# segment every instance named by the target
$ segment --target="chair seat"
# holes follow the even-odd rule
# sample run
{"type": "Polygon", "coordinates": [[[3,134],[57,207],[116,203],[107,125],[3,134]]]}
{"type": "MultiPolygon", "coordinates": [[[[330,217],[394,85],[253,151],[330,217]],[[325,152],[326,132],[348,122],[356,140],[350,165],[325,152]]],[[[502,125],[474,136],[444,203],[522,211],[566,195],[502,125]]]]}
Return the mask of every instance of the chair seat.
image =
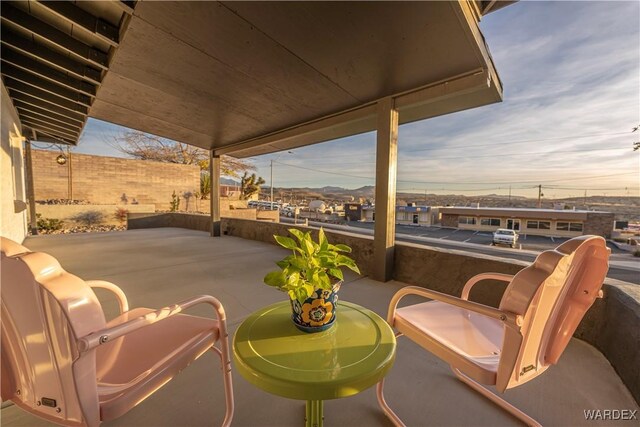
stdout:
{"type": "MultiPolygon", "coordinates": [[[[219,339],[219,329],[217,320],[179,314],[145,327],[98,347],[96,351],[96,374],[97,378],[101,421],[117,418],[128,411],[190,364],[214,344],[219,339]]],[[[111,327],[150,313],[155,310],[144,308],[136,308],[117,317],[108,323],[106,327],[111,327]]]]}
{"type": "Polygon", "coordinates": [[[495,384],[496,377],[504,333],[503,325],[500,321],[454,306],[436,301],[430,301],[397,309],[394,325],[398,331],[404,334],[429,351],[435,354],[454,367],[463,370],[476,380],[486,384],[495,384]]]}

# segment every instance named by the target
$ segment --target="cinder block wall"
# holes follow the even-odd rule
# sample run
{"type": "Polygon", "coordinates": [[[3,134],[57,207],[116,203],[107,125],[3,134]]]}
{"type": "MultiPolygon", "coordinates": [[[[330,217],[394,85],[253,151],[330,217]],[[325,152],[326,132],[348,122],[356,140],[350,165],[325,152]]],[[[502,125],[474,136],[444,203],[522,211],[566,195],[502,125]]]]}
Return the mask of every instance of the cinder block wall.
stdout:
{"type": "Polygon", "coordinates": [[[603,236],[607,238],[611,238],[611,234],[613,230],[613,225],[615,218],[615,213],[607,213],[591,212],[587,214],[587,219],[584,224],[584,234],[590,234],[603,236]]]}
{"type": "Polygon", "coordinates": [[[450,227],[457,228],[458,226],[458,219],[459,215],[455,214],[443,214],[441,220],[441,225],[445,227],[450,227]]]}
{"type": "MultiPolygon", "coordinates": [[[[173,191],[180,195],[186,191],[195,192],[200,190],[200,171],[198,166],[175,164],[71,153],[72,172],[73,200],[87,200],[93,204],[123,204],[123,194],[130,205],[135,199],[139,204],[156,204],[156,209],[163,210],[168,209],[173,191]]],[[[55,160],[61,151],[33,150],[32,157],[34,173],[35,200],[50,199],[68,199],[68,164],[58,165],[55,160]]],[[[180,207],[185,208],[183,198],[180,207]]]]}

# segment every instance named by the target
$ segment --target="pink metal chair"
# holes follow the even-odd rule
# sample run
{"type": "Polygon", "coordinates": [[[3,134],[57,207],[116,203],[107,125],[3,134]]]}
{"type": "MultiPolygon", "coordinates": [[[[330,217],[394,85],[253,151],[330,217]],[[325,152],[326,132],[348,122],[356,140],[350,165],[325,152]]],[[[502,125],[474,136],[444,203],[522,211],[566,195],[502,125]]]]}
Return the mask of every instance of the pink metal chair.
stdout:
{"type": "Polygon", "coordinates": [[[228,426],[233,416],[234,405],[225,311],[219,301],[211,296],[198,296],[159,310],[140,308],[129,310],[125,294],[116,285],[101,281],[85,281],[65,271],[54,258],[44,253],[33,252],[9,239],[1,238],[1,352],[1,396],[3,401],[10,400],[23,409],[54,423],[70,426],[97,426],[103,421],[114,419],[124,414],[165,384],[183,369],[209,349],[214,350],[221,358],[227,411],[222,425],[228,426]],[[121,314],[107,323],[100,304],[91,288],[102,288],[112,291],[118,299],[121,314]],[[202,303],[211,305],[217,316],[217,320],[182,314],[183,310],[202,303]],[[220,349],[214,346],[219,340],[220,349]]]}
{"type": "MultiPolygon", "coordinates": [[[[480,274],[473,277],[465,284],[460,298],[413,286],[403,288],[394,295],[389,306],[388,321],[397,331],[397,336],[404,335],[449,364],[459,379],[528,425],[539,426],[536,421],[480,384],[493,385],[501,394],[507,389],[521,385],[543,373],[550,365],[556,364],[585,313],[598,297],[602,297],[601,286],[606,276],[610,251],[600,236],[582,236],[567,241],[555,249],[541,253],[532,265],[520,271],[514,276],[494,273],[480,274]],[[509,282],[498,309],[467,300],[471,289],[476,283],[487,279],[509,282]],[[422,296],[434,300],[400,308],[396,307],[403,297],[411,294],[422,296]]],[[[396,425],[405,425],[386,403],[383,392],[384,380],[377,385],[378,402],[385,413],[396,425]]]]}

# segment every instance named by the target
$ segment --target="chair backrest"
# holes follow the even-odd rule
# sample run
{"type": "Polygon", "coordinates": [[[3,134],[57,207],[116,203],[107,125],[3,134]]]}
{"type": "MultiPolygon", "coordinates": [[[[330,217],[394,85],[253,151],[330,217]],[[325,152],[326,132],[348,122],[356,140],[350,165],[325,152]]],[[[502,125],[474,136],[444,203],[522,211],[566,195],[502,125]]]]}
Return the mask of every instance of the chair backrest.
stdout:
{"type": "Polygon", "coordinates": [[[543,373],[551,364],[556,364],[580,322],[599,294],[608,270],[608,260],[610,253],[603,238],[596,236],[581,236],[567,241],[555,249],[541,253],[531,265],[517,273],[507,288],[500,303],[500,309],[521,316],[520,331],[506,326],[503,347],[497,377],[497,389],[501,391],[524,383],[543,373]]]}
{"type": "Polygon", "coordinates": [[[9,400],[26,410],[51,421],[68,425],[98,425],[100,419],[95,370],[95,353],[89,352],[80,354],[76,346],[77,338],[105,327],[105,318],[101,307],[91,288],[81,279],[66,272],[54,258],[44,253],[30,252],[22,246],[6,238],[1,238],[1,276],[2,400],[9,400]]]}

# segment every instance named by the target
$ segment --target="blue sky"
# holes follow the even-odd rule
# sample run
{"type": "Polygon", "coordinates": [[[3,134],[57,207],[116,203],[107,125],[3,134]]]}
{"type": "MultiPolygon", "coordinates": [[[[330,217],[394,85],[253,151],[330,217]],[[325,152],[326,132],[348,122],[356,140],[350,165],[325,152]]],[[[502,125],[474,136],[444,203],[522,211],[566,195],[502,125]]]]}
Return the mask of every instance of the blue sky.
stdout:
{"type": "MultiPolygon", "coordinates": [[[[640,134],[630,132],[640,121],[640,3],[635,1],[621,2],[537,2],[523,1],[484,17],[480,25],[489,46],[504,87],[504,99],[501,103],[401,126],[399,136],[398,189],[443,194],[507,194],[511,185],[513,194],[537,196],[537,185],[542,184],[545,195],[551,197],[593,195],[639,195],[640,153],[632,151],[632,142],[640,140],[640,134]]],[[[329,185],[353,188],[374,184],[375,156],[375,133],[369,133],[277,154],[253,158],[259,174],[269,181],[269,161],[274,158],[274,186],[279,187],[318,187],[329,185]]],[[[91,119],[86,127],[77,152],[108,155],[120,155],[104,141],[125,129],[91,119]]]]}

